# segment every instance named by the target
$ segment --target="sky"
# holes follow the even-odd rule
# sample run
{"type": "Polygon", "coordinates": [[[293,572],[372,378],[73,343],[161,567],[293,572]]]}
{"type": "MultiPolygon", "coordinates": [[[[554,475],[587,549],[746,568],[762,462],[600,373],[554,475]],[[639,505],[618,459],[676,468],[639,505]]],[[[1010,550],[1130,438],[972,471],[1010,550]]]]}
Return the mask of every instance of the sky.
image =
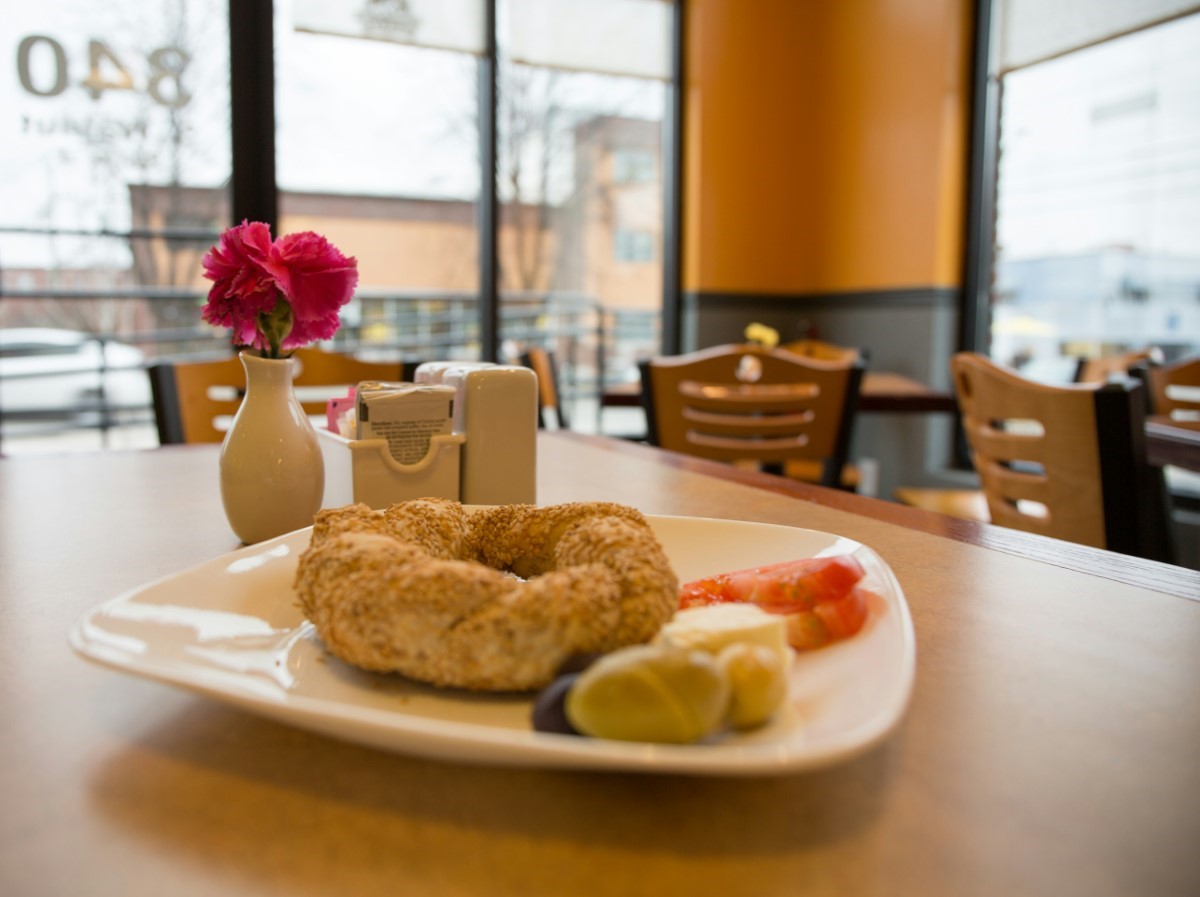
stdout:
{"type": "MultiPolygon", "coordinates": [[[[170,103],[178,96],[179,82],[168,74],[174,60],[167,50],[157,69],[147,57],[156,50],[176,46],[228,45],[222,0],[171,0],[169,6],[187,10],[186,43],[160,14],[163,7],[126,0],[99,5],[79,0],[41,0],[37,3],[6,4],[0,45],[0,168],[0,226],[63,226],[123,229],[129,225],[127,183],[168,180],[175,160],[163,150],[174,110],[153,98],[155,94],[170,103]],[[98,59],[103,88],[91,91],[86,87],[92,55],[98,59]],[[121,80],[126,71],[133,89],[107,88],[121,80]]],[[[195,87],[213,80],[214,70],[227,66],[227,49],[217,56],[195,52],[184,81],[187,134],[177,160],[191,183],[220,183],[228,177],[228,90],[216,93],[195,87]]],[[[121,264],[128,252],[118,241],[60,241],[52,248],[45,238],[2,236],[0,263],[7,266],[121,264]]]]}
{"type": "MultiPolygon", "coordinates": [[[[226,0],[111,0],[103,5],[87,0],[48,0],[7,8],[0,52],[11,60],[0,71],[0,226],[63,225],[121,229],[129,226],[127,182],[170,182],[175,169],[184,185],[219,186],[229,177],[226,0]],[[155,51],[181,46],[192,55],[180,83],[188,98],[175,114],[181,139],[178,153],[168,150],[173,110],[155,99],[153,88],[169,101],[178,95],[178,82],[148,59],[155,51]],[[104,79],[112,84],[127,70],[133,89],[87,89],[90,54],[98,54],[104,79]],[[56,90],[60,69],[67,82],[56,90]]],[[[281,26],[277,31],[277,176],[283,189],[355,194],[474,199],[479,192],[475,57],[469,54],[302,32],[292,28],[291,3],[281,0],[281,26]]],[[[655,81],[574,73],[555,79],[553,98],[577,116],[591,111],[661,119],[665,93],[655,81]]],[[[0,264],[42,266],[73,259],[99,265],[109,256],[115,265],[127,250],[114,240],[108,248],[60,240],[57,259],[42,238],[0,235],[0,264]]],[[[561,147],[554,156],[553,183],[560,197],[570,189],[571,152],[561,147]]],[[[537,171],[537,146],[527,145],[526,171],[537,171]]],[[[159,62],[175,59],[169,49],[159,62]]]]}
{"type": "MultiPolygon", "coordinates": [[[[108,0],[45,0],[6,6],[0,72],[0,226],[76,223],[118,229],[128,226],[128,181],[166,182],[177,165],[184,183],[216,187],[229,173],[226,0],[108,0]],[[182,45],[193,52],[184,77],[183,138],[179,153],[164,152],[172,111],[150,95],[153,83],[169,101],[177,87],[169,74],[155,70],[146,57],[156,49],[182,45]],[[102,71],[110,80],[119,75],[114,59],[128,69],[134,90],[104,89],[94,98],[84,85],[90,51],[101,53],[102,71]],[[67,83],[55,96],[37,96],[19,82],[23,40],[28,83],[34,91],[51,92],[56,80],[55,46],[61,48],[67,83]]],[[[1004,258],[1087,252],[1104,246],[1136,246],[1150,253],[1200,257],[1200,14],[1010,75],[1005,78],[997,234],[1004,258]]],[[[277,36],[280,80],[277,172],[284,189],[471,199],[478,193],[474,60],[470,55],[296,32],[285,25],[277,36]]],[[[566,105],[652,118],[662,116],[662,90],[644,90],[644,81],[575,75],[560,80],[557,97],[566,105]]],[[[41,265],[72,260],[98,263],[127,251],[116,240],[109,247],[59,242],[59,258],[52,258],[45,239],[0,235],[0,263],[41,265]]],[[[561,192],[571,175],[569,153],[558,153],[555,176],[561,192]]],[[[285,22],[291,4],[280,0],[285,22]]]]}
{"type": "Polygon", "coordinates": [[[1149,252],[1174,256],[1200,257],[1200,15],[1193,16],[1007,75],[1003,82],[1002,133],[998,195],[998,242],[1008,259],[1086,252],[1108,246],[1135,246],[1149,252]]]}

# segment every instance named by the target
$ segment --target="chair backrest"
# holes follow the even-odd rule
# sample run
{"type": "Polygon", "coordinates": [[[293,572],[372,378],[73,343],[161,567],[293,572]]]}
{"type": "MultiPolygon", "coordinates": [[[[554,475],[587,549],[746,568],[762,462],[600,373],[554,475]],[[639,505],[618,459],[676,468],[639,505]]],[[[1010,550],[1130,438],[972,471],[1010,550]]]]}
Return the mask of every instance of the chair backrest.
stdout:
{"type": "Polygon", "coordinates": [[[546,428],[546,409],[554,409],[558,429],[569,429],[569,423],[562,404],[562,397],[559,387],[556,359],[552,351],[538,347],[529,347],[520,353],[519,360],[521,365],[532,369],[537,376],[538,390],[538,413],[537,418],[539,428],[546,428]]]}
{"type": "MultiPolygon", "coordinates": [[[[228,425],[221,426],[236,413],[245,390],[245,373],[239,358],[231,357],[214,361],[196,362],[156,361],[148,366],[160,444],[222,442],[228,425]]],[[[307,346],[292,353],[297,362],[294,383],[299,390],[315,387],[330,387],[335,389],[318,390],[321,396],[301,399],[302,406],[308,415],[323,415],[329,395],[365,380],[400,381],[412,365],[399,362],[369,362],[307,346]]]]}
{"type": "Polygon", "coordinates": [[[1150,394],[1150,407],[1153,414],[1171,417],[1174,422],[1189,426],[1200,427],[1200,354],[1169,364],[1148,364],[1137,369],[1136,374],[1147,383],[1150,394]]]}
{"type": "Polygon", "coordinates": [[[1055,386],[1032,381],[976,353],[956,353],[950,364],[963,425],[983,488],[992,522],[1003,526],[1132,555],[1167,561],[1173,557],[1162,471],[1145,463],[1145,390],[1130,377],[1101,384],[1055,386]]]}
{"type": "Polygon", "coordinates": [[[245,372],[239,357],[229,357],[220,360],[197,362],[155,361],[148,366],[160,444],[222,442],[226,431],[217,425],[222,418],[231,418],[236,413],[245,390],[245,372]]]}
{"type": "Polygon", "coordinates": [[[399,381],[404,380],[407,366],[399,361],[383,362],[369,362],[347,355],[327,351],[316,347],[310,346],[294,350],[292,356],[296,361],[296,374],[293,382],[299,391],[302,406],[308,415],[324,415],[327,399],[339,389],[319,389],[323,387],[339,388],[343,395],[345,388],[366,380],[389,381],[399,381]]]}
{"type": "Polygon", "coordinates": [[[787,351],[751,345],[725,345],[679,356],[660,357],[640,363],[650,442],[665,449],[726,462],[751,461],[774,465],[797,458],[823,462],[822,485],[838,487],[847,457],[864,366],[861,358],[828,360],[801,357],[787,351]]]}
{"type": "Polygon", "coordinates": [[[1137,365],[1145,362],[1156,363],[1162,361],[1162,351],[1155,346],[1114,355],[1082,359],[1076,373],[1076,382],[1085,383],[1100,383],[1105,382],[1114,375],[1126,375],[1137,365]]]}
{"type": "Polygon", "coordinates": [[[847,347],[815,339],[803,339],[779,345],[779,349],[807,358],[835,361],[846,360],[854,360],[861,357],[865,358],[865,354],[859,348],[847,347]]]}

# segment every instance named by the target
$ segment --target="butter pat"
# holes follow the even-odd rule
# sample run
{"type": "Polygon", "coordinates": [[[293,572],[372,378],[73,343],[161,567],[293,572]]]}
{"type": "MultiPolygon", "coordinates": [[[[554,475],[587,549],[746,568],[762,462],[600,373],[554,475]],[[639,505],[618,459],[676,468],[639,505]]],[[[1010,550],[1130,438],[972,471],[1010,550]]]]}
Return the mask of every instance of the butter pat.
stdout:
{"type": "Polygon", "coordinates": [[[654,641],[658,643],[702,651],[716,655],[729,645],[744,643],[763,646],[777,653],[786,670],[792,656],[792,649],[788,646],[786,621],[782,616],[770,613],[752,604],[740,603],[726,603],[685,609],[676,612],[672,619],[661,628],[654,641]]]}

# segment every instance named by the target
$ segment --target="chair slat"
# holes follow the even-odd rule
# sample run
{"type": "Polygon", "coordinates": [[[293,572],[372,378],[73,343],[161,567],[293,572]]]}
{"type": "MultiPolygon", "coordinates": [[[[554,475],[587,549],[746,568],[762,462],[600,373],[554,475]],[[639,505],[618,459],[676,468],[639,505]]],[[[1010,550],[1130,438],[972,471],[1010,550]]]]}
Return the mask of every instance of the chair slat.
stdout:
{"type": "Polygon", "coordinates": [[[680,395],[693,407],[726,408],[743,413],[797,410],[809,408],[819,402],[821,394],[819,386],[814,383],[774,384],[726,384],[683,381],[678,386],[680,395]]]}
{"type": "Polygon", "coordinates": [[[736,438],[704,433],[690,432],[687,437],[689,444],[722,453],[728,458],[781,461],[805,450],[807,446],[807,439],[802,436],[768,437],[756,439],[736,438]]]}
{"type": "Polygon", "coordinates": [[[978,465],[981,478],[986,480],[985,491],[991,491],[1008,501],[1027,500],[1045,503],[1051,496],[1048,478],[1044,475],[1032,474],[1014,470],[992,460],[984,460],[978,465]]]}
{"type": "Polygon", "coordinates": [[[730,435],[743,434],[747,436],[804,432],[812,428],[817,419],[816,415],[810,411],[799,413],[760,415],[746,415],[704,411],[685,407],[682,412],[684,419],[693,425],[695,429],[711,433],[724,433],[730,435]]]}
{"type": "Polygon", "coordinates": [[[974,440],[989,457],[1001,458],[1010,461],[1021,460],[1041,463],[1045,459],[1046,446],[1045,437],[1011,433],[996,429],[989,424],[980,426],[975,420],[963,427],[969,430],[974,440]]]}

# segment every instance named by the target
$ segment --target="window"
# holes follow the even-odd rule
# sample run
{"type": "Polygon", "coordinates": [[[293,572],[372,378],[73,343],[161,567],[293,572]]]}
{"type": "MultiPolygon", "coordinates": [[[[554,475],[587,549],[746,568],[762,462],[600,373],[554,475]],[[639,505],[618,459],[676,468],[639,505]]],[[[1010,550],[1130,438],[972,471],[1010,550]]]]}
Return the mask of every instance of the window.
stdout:
{"type": "Polygon", "coordinates": [[[65,433],[72,448],[154,444],[147,378],[138,366],[165,332],[196,317],[196,292],[202,282],[199,260],[228,216],[225,188],[230,176],[227,3],[222,0],[195,0],[189,3],[119,0],[101,5],[67,0],[6,7],[0,91],[0,193],[0,337],[18,339],[27,334],[64,347],[58,355],[44,354],[37,366],[6,358],[0,369],[3,451],[61,449],[65,433]],[[137,407],[97,418],[80,413],[105,396],[112,408],[125,395],[137,407]],[[118,377],[99,368],[126,367],[118,377]]]}
{"type": "MultiPolygon", "coordinates": [[[[501,333],[509,347],[532,343],[549,347],[567,368],[559,377],[566,394],[595,394],[602,382],[636,378],[636,356],[658,348],[655,341],[637,341],[630,335],[647,330],[638,323],[661,318],[664,275],[656,249],[664,238],[662,138],[670,81],[670,4],[655,0],[509,0],[499,5],[498,193],[500,200],[501,333]],[[600,345],[596,332],[621,335],[611,345],[600,345]],[[546,321],[559,318],[557,332],[547,333],[546,321]]],[[[574,412],[572,422],[587,419],[574,412]]]]}
{"type": "MultiPolygon", "coordinates": [[[[230,23],[271,16],[274,57],[274,181],[257,178],[278,214],[276,232],[316,229],[360,261],[360,288],[336,339],[340,347],[374,357],[476,357],[490,350],[483,338],[493,299],[485,244],[494,230],[498,251],[499,333],[508,343],[537,342],[559,348],[566,395],[594,395],[604,381],[632,375],[634,355],[654,346],[662,306],[664,234],[662,136],[673,75],[670,68],[673,3],[666,0],[315,0],[163,3],[123,0],[100,7],[77,0],[52,0],[10,11],[6,66],[0,84],[5,109],[0,172],[7,200],[0,209],[0,328],[45,327],[89,337],[96,345],[130,345],[146,359],[227,353],[225,336],[198,321],[207,286],[198,260],[233,218],[240,183],[230,150],[231,102],[263,99],[249,78],[230,84],[230,23]],[[482,175],[492,105],[479,87],[496,68],[497,181],[482,175]]],[[[0,452],[65,448],[40,441],[68,435],[71,448],[155,444],[151,408],[89,428],[24,419],[0,399],[0,452]]]]}
{"type": "Polygon", "coordinates": [[[657,180],[658,174],[658,160],[655,154],[646,150],[619,148],[613,152],[613,182],[620,184],[644,182],[657,180]]]}
{"type": "Polygon", "coordinates": [[[990,311],[990,355],[1043,380],[1072,380],[1080,358],[1101,357],[1157,346],[1168,359],[1200,351],[1200,118],[1200,15],[1192,15],[1015,68],[1002,76],[995,246],[990,311]]]}
{"type": "Polygon", "coordinates": [[[627,263],[652,261],[654,257],[654,234],[648,231],[617,229],[614,235],[614,257],[616,261],[627,263]]]}
{"type": "Polygon", "coordinates": [[[329,3],[318,0],[303,0],[276,12],[276,106],[280,233],[316,229],[359,261],[360,283],[355,298],[344,312],[339,340],[375,357],[478,357],[479,236],[478,229],[480,191],[478,86],[483,4],[475,0],[443,2],[329,3]]]}

